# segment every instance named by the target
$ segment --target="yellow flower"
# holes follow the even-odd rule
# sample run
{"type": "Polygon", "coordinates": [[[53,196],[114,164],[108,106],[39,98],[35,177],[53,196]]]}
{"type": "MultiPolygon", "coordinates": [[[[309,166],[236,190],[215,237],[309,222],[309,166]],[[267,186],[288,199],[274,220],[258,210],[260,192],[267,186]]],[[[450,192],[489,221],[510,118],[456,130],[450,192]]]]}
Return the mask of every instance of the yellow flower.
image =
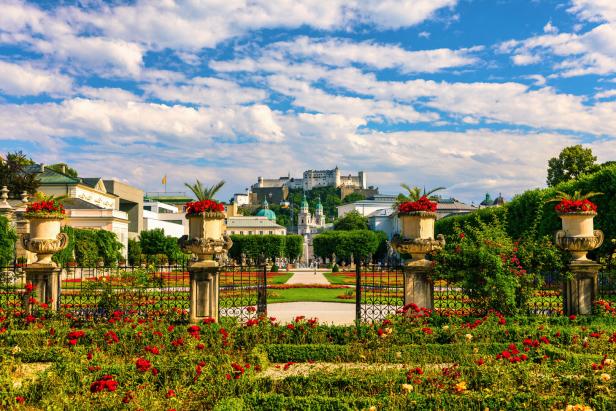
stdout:
{"type": "Polygon", "coordinates": [[[414,388],[413,385],[404,383],[406,384],[404,384],[401,385],[402,391],[403,391],[407,394],[411,392],[414,388]]]}
{"type": "Polygon", "coordinates": [[[449,326],[447,325],[445,325],[441,328],[444,330],[448,330],[449,328],[449,326]]]}
{"type": "Polygon", "coordinates": [[[614,360],[607,358],[603,361],[603,364],[606,366],[610,366],[614,364],[614,360]]]}
{"type": "Polygon", "coordinates": [[[466,334],[465,337],[465,339],[469,342],[473,339],[473,335],[469,333],[470,334],[466,334]]]}
{"type": "Polygon", "coordinates": [[[371,411],[375,411],[377,410],[376,406],[372,406],[367,410],[371,411]]]}
{"type": "Polygon", "coordinates": [[[575,405],[567,405],[565,411],[593,411],[591,407],[586,405],[577,404],[575,405]]]}
{"type": "Polygon", "coordinates": [[[394,331],[393,330],[392,328],[385,328],[385,330],[384,330],[386,334],[390,334],[394,331]]]}
{"type": "Polygon", "coordinates": [[[467,390],[467,385],[465,381],[461,381],[455,385],[455,389],[457,393],[461,393],[467,390]]]}
{"type": "Polygon", "coordinates": [[[601,381],[603,382],[607,382],[611,379],[610,375],[606,373],[602,373],[600,377],[601,381]]]}
{"type": "Polygon", "coordinates": [[[396,355],[397,360],[398,359],[402,358],[402,353],[400,352],[396,352],[395,357],[396,355]]]}
{"type": "Polygon", "coordinates": [[[473,350],[474,353],[478,353],[479,351],[478,347],[474,347],[473,350]]]}

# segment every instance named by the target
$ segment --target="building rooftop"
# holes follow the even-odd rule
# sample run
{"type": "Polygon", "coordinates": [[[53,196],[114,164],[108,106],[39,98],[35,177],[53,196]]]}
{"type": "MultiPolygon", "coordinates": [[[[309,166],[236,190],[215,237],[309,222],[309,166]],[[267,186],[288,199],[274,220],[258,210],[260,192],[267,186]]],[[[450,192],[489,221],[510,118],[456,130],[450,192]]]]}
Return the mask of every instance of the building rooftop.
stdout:
{"type": "Polygon", "coordinates": [[[34,164],[26,167],[25,169],[26,173],[37,174],[40,181],[41,185],[71,185],[78,184],[82,182],[80,178],[73,177],[45,167],[43,164],[34,164]]]}
{"type": "Polygon", "coordinates": [[[270,220],[265,217],[260,217],[249,216],[245,217],[231,217],[227,218],[227,228],[231,228],[235,229],[240,228],[247,228],[278,229],[285,228],[281,226],[270,220]]]}

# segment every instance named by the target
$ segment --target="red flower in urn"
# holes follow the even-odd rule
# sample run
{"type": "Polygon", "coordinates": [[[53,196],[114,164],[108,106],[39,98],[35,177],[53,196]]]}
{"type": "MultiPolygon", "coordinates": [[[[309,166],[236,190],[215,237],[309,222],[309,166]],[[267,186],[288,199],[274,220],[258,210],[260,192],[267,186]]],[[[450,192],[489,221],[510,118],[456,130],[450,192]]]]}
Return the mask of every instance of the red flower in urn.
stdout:
{"type": "Polygon", "coordinates": [[[191,214],[198,214],[204,212],[224,212],[224,206],[222,203],[212,200],[200,200],[202,201],[190,202],[186,203],[185,208],[186,206],[186,213],[190,215],[191,214]]]}
{"type": "Polygon", "coordinates": [[[29,204],[26,209],[26,215],[33,216],[58,216],[62,217],[65,213],[65,210],[62,204],[56,200],[52,199],[47,200],[42,200],[33,202],[29,204]]]}
{"type": "Polygon", "coordinates": [[[423,211],[430,212],[435,212],[437,208],[437,203],[429,200],[426,196],[422,196],[419,200],[415,201],[409,201],[398,204],[398,210],[399,214],[409,214],[413,212],[423,211]]]}

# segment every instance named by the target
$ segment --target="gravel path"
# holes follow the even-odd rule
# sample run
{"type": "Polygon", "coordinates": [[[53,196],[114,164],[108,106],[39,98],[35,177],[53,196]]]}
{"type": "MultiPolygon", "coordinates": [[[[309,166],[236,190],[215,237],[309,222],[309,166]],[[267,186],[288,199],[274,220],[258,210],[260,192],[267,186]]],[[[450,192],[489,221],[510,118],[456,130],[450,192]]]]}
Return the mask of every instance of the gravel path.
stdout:
{"type": "Polygon", "coordinates": [[[317,271],[315,275],[314,270],[306,271],[295,270],[294,274],[285,284],[313,284],[326,285],[330,284],[322,272],[317,271]]]}

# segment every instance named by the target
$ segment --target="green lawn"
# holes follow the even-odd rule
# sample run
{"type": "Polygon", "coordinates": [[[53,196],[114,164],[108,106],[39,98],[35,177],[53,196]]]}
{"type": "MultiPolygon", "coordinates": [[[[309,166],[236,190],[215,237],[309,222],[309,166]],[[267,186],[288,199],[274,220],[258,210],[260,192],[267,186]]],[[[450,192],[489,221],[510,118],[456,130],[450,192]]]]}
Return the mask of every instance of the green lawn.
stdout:
{"type": "Polygon", "coordinates": [[[355,303],[355,299],[340,299],[335,297],[346,294],[347,290],[343,289],[331,289],[309,288],[293,288],[281,290],[280,289],[268,290],[268,303],[299,302],[299,301],[316,302],[328,302],[351,303],[355,303]]]}
{"type": "Polygon", "coordinates": [[[269,277],[269,273],[268,272],[267,284],[285,284],[294,273],[292,272],[277,272],[274,278],[269,277]]]}

